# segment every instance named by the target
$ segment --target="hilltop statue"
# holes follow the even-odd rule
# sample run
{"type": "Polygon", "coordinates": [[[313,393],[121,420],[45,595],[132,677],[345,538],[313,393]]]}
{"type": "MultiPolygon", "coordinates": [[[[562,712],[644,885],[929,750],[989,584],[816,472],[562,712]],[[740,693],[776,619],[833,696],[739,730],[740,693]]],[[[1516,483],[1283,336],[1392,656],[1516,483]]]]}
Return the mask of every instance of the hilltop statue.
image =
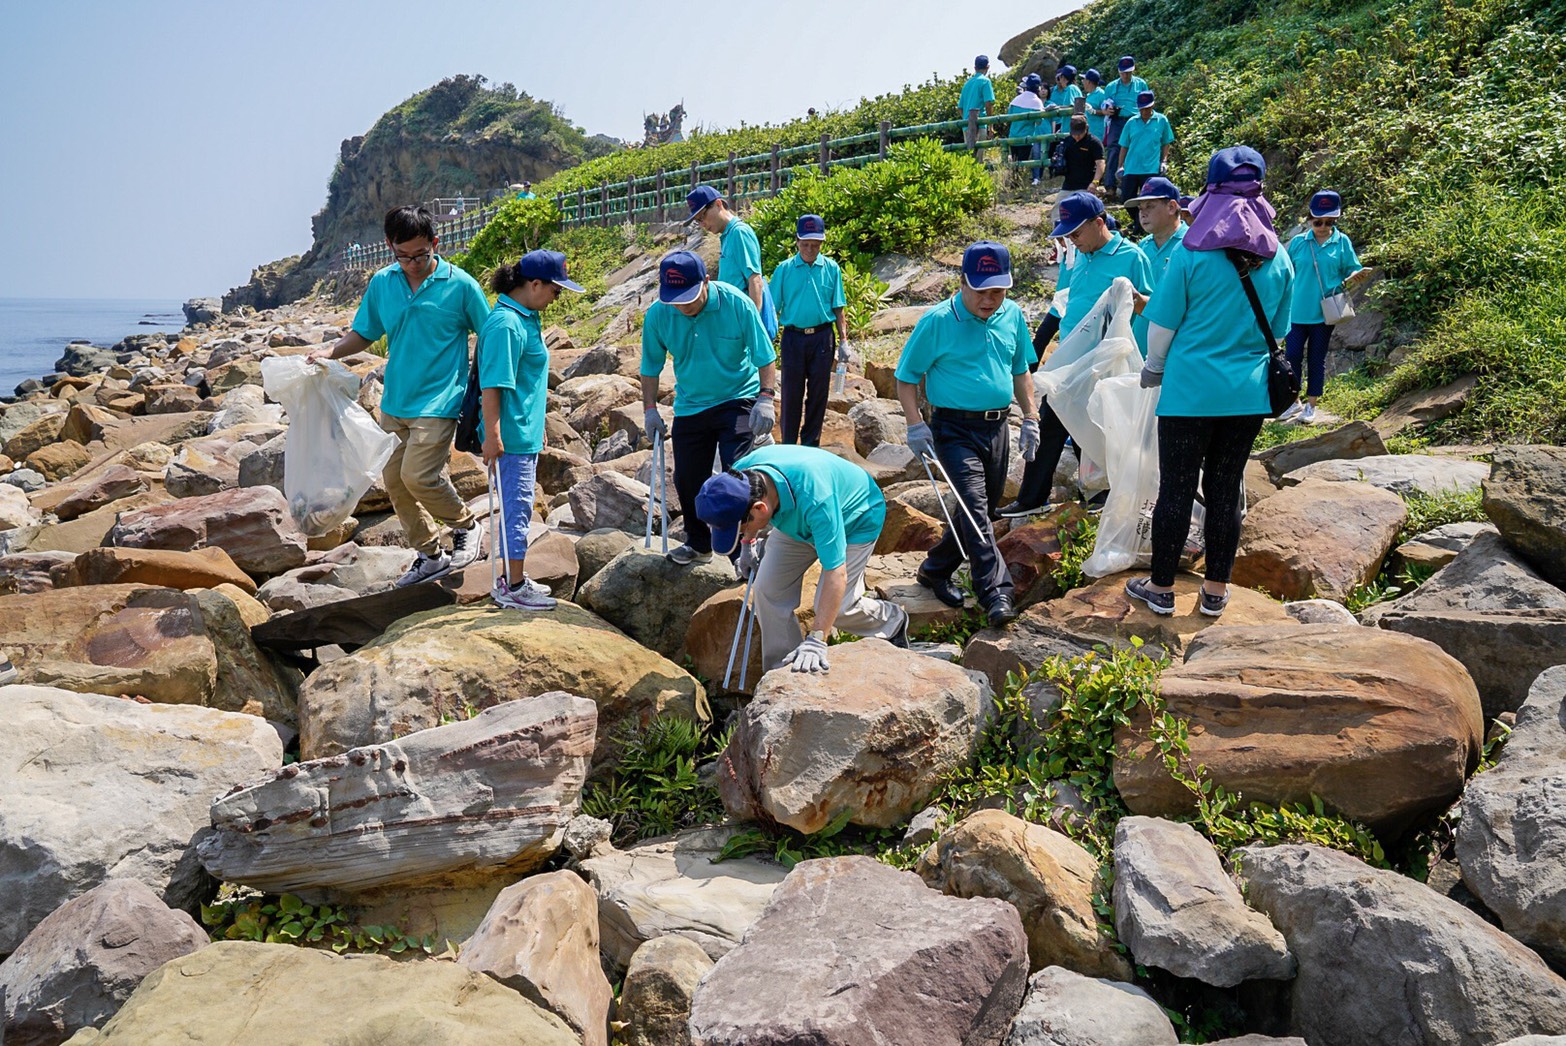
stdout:
{"type": "Polygon", "coordinates": [[[659,133],[659,122],[660,118],[658,114],[646,114],[644,118],[644,136],[643,145],[651,147],[660,144],[659,133]]]}
{"type": "Polygon", "coordinates": [[[682,129],[683,120],[686,114],[682,102],[673,107],[668,114],[668,129],[664,137],[664,142],[679,142],[684,140],[682,129]]]}
{"type": "Polygon", "coordinates": [[[683,141],[682,125],[686,112],[682,104],[678,104],[665,114],[644,114],[644,139],[642,144],[648,147],[683,141]]]}

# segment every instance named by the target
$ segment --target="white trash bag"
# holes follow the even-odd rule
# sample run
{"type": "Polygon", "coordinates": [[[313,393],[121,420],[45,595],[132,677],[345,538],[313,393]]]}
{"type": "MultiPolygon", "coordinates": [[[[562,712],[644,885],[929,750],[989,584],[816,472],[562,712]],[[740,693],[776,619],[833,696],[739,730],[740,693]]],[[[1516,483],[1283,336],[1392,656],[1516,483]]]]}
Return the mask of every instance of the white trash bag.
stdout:
{"type": "Polygon", "coordinates": [[[1150,563],[1152,516],[1158,497],[1160,476],[1156,413],[1160,388],[1142,389],[1138,373],[1107,378],[1093,389],[1087,411],[1107,441],[1108,453],[1105,463],[1110,486],[1108,498],[1100,518],[1094,552],[1082,565],[1083,573],[1098,578],[1150,563]]]}
{"type": "Polygon", "coordinates": [[[397,448],[397,437],[382,430],[369,413],[356,403],[360,380],[340,362],[330,360],[312,364],[300,356],[264,358],[261,368],[265,393],[284,407],[289,423],[284,453],[284,491],[294,520],[307,535],[322,535],[348,518],[397,448]]]}
{"type": "MultiPolygon", "coordinates": [[[[1100,489],[1108,452],[1104,431],[1089,415],[1089,401],[1096,385],[1106,379],[1126,374],[1139,375],[1143,361],[1130,325],[1134,314],[1133,288],[1128,278],[1116,278],[1080,323],[1060,342],[1035,375],[1036,395],[1047,400],[1083,455],[1083,489],[1090,493],[1100,489]],[[1101,478],[1090,488],[1094,476],[1101,478]]],[[[1107,480],[1114,482],[1112,471],[1107,480]]]]}

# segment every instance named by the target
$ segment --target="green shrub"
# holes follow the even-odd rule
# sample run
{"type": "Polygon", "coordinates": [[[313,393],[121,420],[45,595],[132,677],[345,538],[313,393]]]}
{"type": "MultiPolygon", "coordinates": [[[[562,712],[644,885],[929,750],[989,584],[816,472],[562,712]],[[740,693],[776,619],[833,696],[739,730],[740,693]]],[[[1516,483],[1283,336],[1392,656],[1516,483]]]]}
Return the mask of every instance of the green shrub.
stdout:
{"type": "Polygon", "coordinates": [[[841,266],[846,301],[845,318],[850,337],[856,337],[869,332],[874,315],[881,307],[881,296],[888,287],[867,270],[862,270],[851,262],[845,262],[841,266]]]}
{"type": "Polygon", "coordinates": [[[1089,513],[1074,526],[1060,532],[1061,558],[1053,573],[1054,578],[1063,593],[1087,584],[1088,580],[1082,571],[1081,566],[1092,554],[1096,541],[1096,535],[1099,517],[1089,513]]]}
{"type": "Polygon", "coordinates": [[[698,766],[717,757],[727,745],[727,735],[714,735],[688,720],[667,715],[653,720],[646,728],[626,727],[615,738],[622,755],[612,771],[588,784],[582,796],[581,813],[607,820],[614,824],[614,842],[621,845],[720,820],[725,812],[715,788],[697,775],[698,766]]]}
{"type": "Polygon", "coordinates": [[[1437,527],[1460,522],[1486,522],[1489,516],[1484,512],[1482,490],[1450,489],[1434,492],[1413,491],[1402,495],[1408,510],[1408,519],[1396,538],[1396,543],[1400,544],[1437,527]]]}
{"type": "Polygon", "coordinates": [[[347,951],[395,954],[411,951],[432,954],[440,939],[433,933],[421,938],[410,936],[393,926],[363,925],[352,922],[341,909],[327,904],[309,905],[294,894],[271,895],[225,882],[212,903],[201,906],[201,921],[214,941],[235,940],[329,948],[340,954],[347,951]]]}
{"type": "Polygon", "coordinates": [[[465,252],[454,257],[454,263],[482,282],[494,268],[504,263],[510,263],[529,251],[541,248],[547,240],[560,226],[560,217],[552,202],[544,199],[513,199],[503,206],[469,244],[465,252]]]}

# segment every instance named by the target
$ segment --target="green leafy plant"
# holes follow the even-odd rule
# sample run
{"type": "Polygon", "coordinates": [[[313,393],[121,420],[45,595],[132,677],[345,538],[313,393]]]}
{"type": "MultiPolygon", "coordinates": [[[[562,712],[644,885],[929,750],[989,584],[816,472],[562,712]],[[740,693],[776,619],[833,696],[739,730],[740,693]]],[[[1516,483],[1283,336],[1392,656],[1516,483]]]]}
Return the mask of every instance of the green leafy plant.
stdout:
{"type": "Polygon", "coordinates": [[[1088,579],[1081,569],[1083,563],[1091,556],[1096,543],[1098,516],[1088,514],[1073,526],[1060,531],[1061,557],[1052,574],[1062,593],[1087,585],[1088,579]]]}
{"type": "Polygon", "coordinates": [[[845,318],[850,336],[856,337],[870,332],[872,318],[881,307],[881,297],[888,287],[868,271],[859,269],[850,261],[841,265],[846,304],[845,318]]]}
{"type": "Polygon", "coordinates": [[[1489,519],[1483,508],[1482,490],[1477,489],[1465,490],[1454,487],[1435,492],[1413,491],[1403,495],[1408,511],[1408,519],[1397,535],[1396,542],[1400,544],[1437,527],[1460,522],[1484,522],[1489,519]]]}
{"type": "Polygon", "coordinates": [[[278,943],[327,948],[335,952],[377,952],[395,955],[410,951],[432,954],[440,941],[435,933],[417,938],[389,925],[361,925],[350,920],[340,908],[324,904],[310,905],[294,894],[271,895],[231,884],[223,884],[213,902],[201,906],[201,920],[213,939],[278,943]]]}
{"type": "Polygon", "coordinates": [[[718,757],[727,745],[728,734],[714,734],[687,719],[663,715],[641,730],[629,725],[613,738],[621,754],[613,769],[600,779],[590,781],[583,793],[581,813],[605,819],[614,824],[614,840],[621,845],[720,820],[725,812],[715,788],[698,774],[698,766],[718,757]]]}
{"type": "Polygon", "coordinates": [[[513,199],[506,203],[469,244],[463,253],[454,257],[453,261],[476,278],[483,280],[497,265],[513,262],[524,253],[542,247],[552,233],[560,228],[560,217],[552,201],[540,198],[527,199],[513,199]]]}

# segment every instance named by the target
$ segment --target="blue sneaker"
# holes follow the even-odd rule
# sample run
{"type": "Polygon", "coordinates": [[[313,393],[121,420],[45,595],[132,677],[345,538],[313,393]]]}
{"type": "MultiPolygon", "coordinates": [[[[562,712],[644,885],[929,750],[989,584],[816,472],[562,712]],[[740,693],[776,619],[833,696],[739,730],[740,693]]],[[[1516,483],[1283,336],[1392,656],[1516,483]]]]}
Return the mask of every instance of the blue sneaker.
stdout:
{"type": "Polygon", "coordinates": [[[1127,580],[1125,590],[1129,596],[1143,602],[1156,614],[1167,616],[1175,614],[1174,596],[1172,592],[1159,592],[1151,589],[1151,578],[1141,577],[1127,580]]]}

